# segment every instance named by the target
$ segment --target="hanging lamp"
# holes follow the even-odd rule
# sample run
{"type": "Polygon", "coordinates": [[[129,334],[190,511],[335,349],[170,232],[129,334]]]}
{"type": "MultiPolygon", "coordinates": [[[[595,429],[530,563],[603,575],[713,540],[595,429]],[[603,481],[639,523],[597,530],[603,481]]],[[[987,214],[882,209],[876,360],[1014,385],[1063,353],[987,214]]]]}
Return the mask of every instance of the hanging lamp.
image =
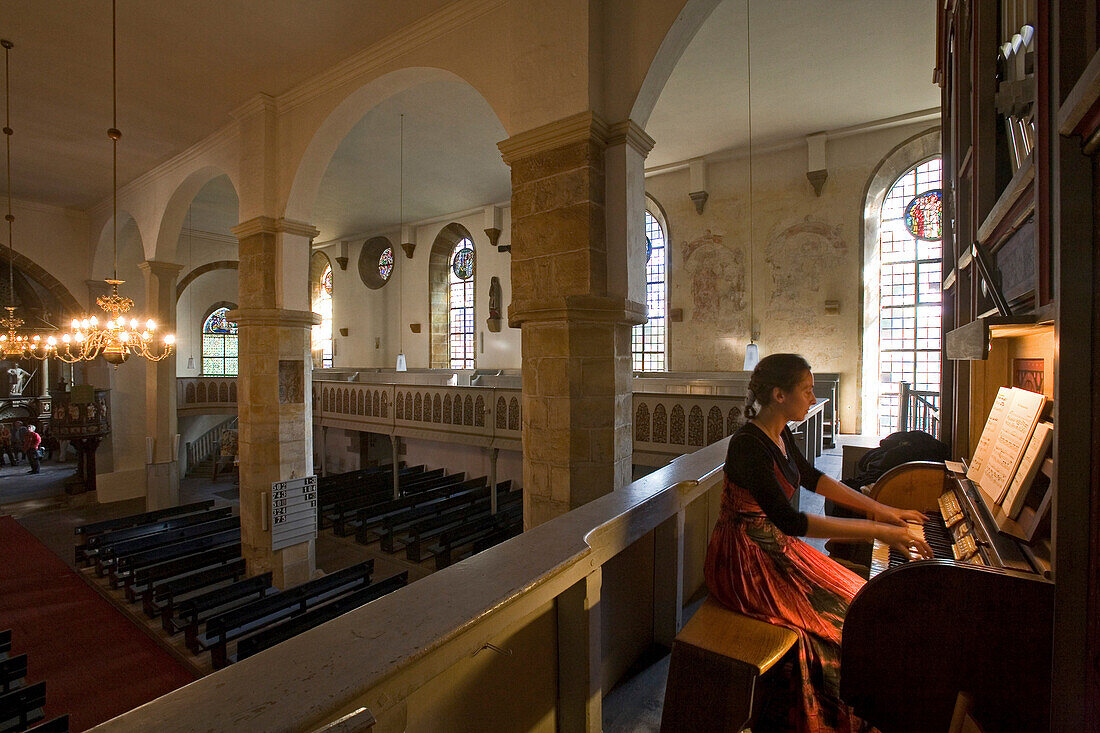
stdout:
{"type": "Polygon", "coordinates": [[[5,94],[5,108],[6,120],[3,130],[6,140],[7,213],[5,217],[8,229],[9,265],[9,291],[10,305],[6,306],[7,315],[0,319],[0,327],[4,328],[4,333],[0,333],[0,352],[6,359],[22,359],[33,358],[43,360],[49,358],[56,339],[52,334],[47,334],[45,339],[41,333],[21,328],[25,321],[16,314],[14,282],[14,216],[12,212],[11,151],[11,140],[13,133],[10,116],[10,89],[9,52],[15,46],[10,40],[2,39],[0,43],[4,50],[5,94]]]}
{"type": "Polygon", "coordinates": [[[101,355],[116,367],[134,355],[152,361],[160,361],[173,353],[174,334],[165,334],[159,344],[155,341],[156,323],[152,318],[142,319],[130,313],[134,306],[133,300],[119,295],[118,286],[126,282],[118,278],[117,258],[118,219],[117,145],[122,133],[117,127],[117,37],[116,0],[112,1],[112,127],[106,132],[112,141],[113,160],[112,165],[113,210],[112,223],[113,255],[113,277],[105,280],[111,290],[110,294],[98,297],[96,302],[109,318],[101,322],[95,315],[72,320],[70,333],[64,334],[57,348],[57,355],[63,362],[91,361],[101,355]]]}
{"type": "MultiPolygon", "coordinates": [[[[403,238],[404,227],[403,222],[403,160],[404,138],[404,114],[400,114],[399,175],[399,239],[403,238]]],[[[403,274],[399,280],[399,315],[398,324],[400,345],[398,354],[396,358],[395,371],[402,372],[407,371],[406,358],[403,349],[403,274]]],[[[411,244],[407,247],[402,241],[402,246],[408,257],[412,256],[411,244]]]]}
{"type": "Polygon", "coordinates": [[[753,236],[754,229],[753,214],[753,163],[752,148],[751,59],[750,2],[746,0],[746,7],[747,101],[748,158],[749,206],[748,268],[749,276],[749,296],[750,314],[749,323],[750,339],[746,347],[743,367],[743,371],[753,371],[760,360],[759,348],[755,341],[759,334],[755,330],[754,309],[753,236]]]}

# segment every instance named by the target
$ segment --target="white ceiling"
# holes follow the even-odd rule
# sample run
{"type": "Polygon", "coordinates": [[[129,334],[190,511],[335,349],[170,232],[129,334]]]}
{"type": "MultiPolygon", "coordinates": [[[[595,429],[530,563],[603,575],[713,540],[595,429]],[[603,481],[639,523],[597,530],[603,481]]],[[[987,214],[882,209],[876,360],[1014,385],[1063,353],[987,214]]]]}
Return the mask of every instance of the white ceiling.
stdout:
{"type": "MultiPolygon", "coordinates": [[[[261,92],[277,96],[408,23],[447,4],[448,0],[263,0],[261,13],[255,0],[175,0],[168,2],[119,1],[119,181],[121,186],[229,123],[229,112],[261,92]]],[[[751,16],[753,143],[762,144],[935,107],[940,95],[930,80],[934,52],[935,8],[914,0],[756,0],[751,16]]],[[[324,241],[390,227],[398,224],[398,117],[406,113],[404,222],[419,220],[508,199],[510,177],[495,145],[506,134],[489,107],[469,85],[448,82],[423,85],[386,101],[363,118],[339,148],[322,181],[313,215],[324,241]]],[[[12,40],[13,187],[16,198],[81,209],[110,196],[111,146],[104,131],[110,124],[110,4],[108,0],[3,0],[0,4],[0,36],[12,40]]],[[[658,141],[646,164],[654,167],[746,144],[745,0],[724,0],[702,27],[669,78],[646,129],[658,141]]],[[[196,198],[194,229],[227,233],[236,220],[237,199],[227,178],[213,180],[196,198]]]]}
{"type": "MultiPolygon", "coordinates": [[[[935,49],[935,10],[933,2],[907,0],[755,0],[748,19],[751,32],[752,121],[754,146],[882,119],[939,106],[939,89],[931,81],[935,49]]],[[[676,66],[655,107],[646,130],[657,142],[646,163],[654,167],[726,149],[747,147],[748,75],[746,71],[746,0],[723,0],[698,32],[676,66]]]]}

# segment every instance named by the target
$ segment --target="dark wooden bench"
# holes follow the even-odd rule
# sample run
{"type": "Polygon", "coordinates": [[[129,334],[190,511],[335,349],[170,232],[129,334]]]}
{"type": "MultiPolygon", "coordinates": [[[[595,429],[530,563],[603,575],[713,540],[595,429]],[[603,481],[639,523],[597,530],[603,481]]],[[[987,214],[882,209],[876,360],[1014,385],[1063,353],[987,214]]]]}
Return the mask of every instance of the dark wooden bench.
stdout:
{"type": "MultiPolygon", "coordinates": [[[[318,505],[319,529],[323,529],[331,520],[331,515],[338,504],[366,495],[393,498],[393,473],[387,470],[366,475],[361,478],[355,477],[328,488],[320,499],[318,505]]],[[[424,472],[424,465],[399,468],[399,481],[419,475],[424,472]]]]}
{"type": "MultiPolygon", "coordinates": [[[[392,474],[371,477],[362,483],[348,487],[335,498],[319,516],[320,527],[335,526],[349,516],[354,516],[355,510],[361,507],[393,498],[392,474]]],[[[400,492],[411,491],[410,486],[417,486],[443,475],[443,469],[426,473],[422,465],[411,469],[405,469],[399,472],[400,492]]]]}
{"type": "Polygon", "coordinates": [[[184,541],[157,547],[130,555],[119,557],[109,573],[110,584],[113,589],[130,583],[136,571],[142,568],[181,558],[207,550],[233,544],[240,544],[241,534],[239,527],[216,533],[191,538],[184,541]]]}
{"type": "Polygon", "coordinates": [[[355,591],[293,618],[239,640],[237,645],[236,660],[244,659],[366,604],[406,585],[408,580],[408,570],[372,584],[361,590],[355,591]]]}
{"type": "Polygon", "coordinates": [[[521,513],[522,492],[515,493],[498,498],[498,514],[491,514],[491,504],[488,498],[471,505],[466,512],[442,514],[439,519],[444,521],[428,522],[411,530],[405,545],[406,559],[412,562],[420,562],[429,558],[435,554],[431,549],[435,542],[448,533],[479,529],[483,527],[496,526],[497,522],[510,512],[510,507],[515,506],[515,511],[521,513]]]}
{"type": "Polygon", "coordinates": [[[151,586],[162,581],[184,576],[196,571],[219,566],[237,560],[241,555],[240,543],[236,542],[185,555],[176,559],[150,565],[136,569],[131,577],[126,579],[125,592],[129,602],[138,602],[151,586]]]}
{"type": "Polygon", "coordinates": [[[111,567],[123,558],[157,548],[182,542],[194,538],[234,529],[240,527],[240,518],[231,516],[134,538],[103,547],[95,559],[97,576],[104,577],[111,567]]]}
{"type": "Polygon", "coordinates": [[[380,530],[385,522],[401,516],[411,509],[433,506],[459,493],[468,490],[463,488],[464,483],[454,483],[446,482],[441,485],[422,492],[360,509],[353,520],[348,523],[348,527],[354,527],[356,539],[360,544],[370,544],[381,535],[380,530]]]}
{"type": "Polygon", "coordinates": [[[489,491],[482,478],[464,482],[456,492],[436,501],[422,502],[387,517],[373,534],[380,540],[380,549],[391,554],[406,545],[409,536],[417,531],[446,522],[456,513],[464,514],[478,509],[482,504],[489,506],[489,491]]]}
{"type": "Polygon", "coordinates": [[[0,661],[0,683],[5,693],[22,685],[27,673],[27,654],[22,654],[17,656],[11,657],[0,661]]]}
{"type": "Polygon", "coordinates": [[[8,629],[0,631],[0,659],[6,659],[9,655],[11,650],[12,636],[12,631],[8,629]]]}
{"type": "Polygon", "coordinates": [[[172,634],[185,631],[185,645],[197,655],[202,651],[198,644],[199,627],[211,617],[247,603],[278,593],[278,589],[272,587],[272,572],[267,572],[182,601],[173,608],[170,616],[162,618],[162,625],[166,632],[172,634]]]}
{"type": "Polygon", "coordinates": [[[43,719],[44,715],[43,709],[46,701],[46,686],[45,681],[17,688],[0,695],[0,732],[6,733],[10,731],[23,731],[32,724],[43,719]]]}
{"type": "Polygon", "coordinates": [[[69,715],[66,714],[52,719],[28,729],[26,733],[69,733],[70,728],[69,715]]]}
{"type": "Polygon", "coordinates": [[[150,585],[149,589],[142,596],[143,611],[150,618],[170,614],[174,604],[189,595],[216,585],[235,582],[242,578],[247,570],[244,558],[237,558],[230,562],[210,568],[202,569],[177,577],[150,585]]]}
{"type": "Polygon", "coordinates": [[[87,537],[84,543],[75,547],[75,561],[87,566],[109,546],[129,540],[227,517],[231,515],[233,509],[227,506],[166,519],[155,522],[104,532],[87,537]]]}
{"type": "Polygon", "coordinates": [[[80,525],[74,528],[74,534],[81,536],[81,543],[89,537],[105,532],[157,521],[169,517],[199,512],[212,508],[215,504],[215,500],[206,500],[202,501],[118,518],[80,525]]]}
{"type": "Polygon", "coordinates": [[[428,549],[435,558],[436,569],[442,569],[473,555],[479,551],[518,534],[522,531],[522,504],[517,502],[500,510],[487,521],[481,520],[448,531],[439,536],[439,541],[428,549]]]}
{"type": "Polygon", "coordinates": [[[211,617],[205,623],[205,633],[198,635],[197,642],[200,649],[210,651],[213,669],[220,669],[228,664],[227,644],[239,638],[268,625],[305,612],[324,602],[369,585],[373,567],[373,559],[259,600],[255,601],[211,617]]]}
{"type": "Polygon", "coordinates": [[[724,607],[709,597],[685,625],[674,641],[665,694],[661,726],[661,733],[694,733],[698,731],[713,731],[717,733],[737,733],[748,726],[753,715],[753,701],[759,679],[770,669],[796,644],[799,636],[792,630],[750,618],[724,607]]]}

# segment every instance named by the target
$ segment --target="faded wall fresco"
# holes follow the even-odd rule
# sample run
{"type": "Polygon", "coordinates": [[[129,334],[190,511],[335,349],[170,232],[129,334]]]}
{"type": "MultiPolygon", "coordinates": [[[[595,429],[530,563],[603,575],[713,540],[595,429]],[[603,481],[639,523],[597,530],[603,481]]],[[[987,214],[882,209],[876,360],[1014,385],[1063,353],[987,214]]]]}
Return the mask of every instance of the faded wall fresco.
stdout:
{"type": "Polygon", "coordinates": [[[646,192],[658,202],[667,217],[669,245],[669,309],[682,309],[683,321],[670,323],[669,362],[673,371],[740,371],[750,331],[750,309],[758,331],[761,354],[792,350],[804,354],[817,371],[841,373],[840,419],[842,432],[858,432],[861,337],[861,229],[865,190],[876,166],[898,144],[930,126],[921,124],[876,131],[828,141],[828,179],[819,198],[806,178],[806,147],[801,145],[753,157],[752,249],[749,253],[748,161],[742,157],[707,163],[709,199],[701,216],[689,198],[689,171],[680,170],[647,178],[646,192]],[[825,301],[839,301],[838,313],[825,313],[825,301]]]}

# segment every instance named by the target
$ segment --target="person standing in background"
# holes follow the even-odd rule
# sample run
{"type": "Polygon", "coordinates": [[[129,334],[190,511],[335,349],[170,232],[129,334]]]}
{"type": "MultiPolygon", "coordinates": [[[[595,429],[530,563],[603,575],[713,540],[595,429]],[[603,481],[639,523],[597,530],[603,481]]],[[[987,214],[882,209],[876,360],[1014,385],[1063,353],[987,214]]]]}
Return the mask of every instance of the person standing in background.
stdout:
{"type": "Polygon", "coordinates": [[[40,465],[37,451],[41,442],[41,438],[32,424],[26,428],[26,432],[23,447],[24,455],[26,456],[31,467],[27,472],[29,474],[36,474],[40,472],[40,465]]]}

